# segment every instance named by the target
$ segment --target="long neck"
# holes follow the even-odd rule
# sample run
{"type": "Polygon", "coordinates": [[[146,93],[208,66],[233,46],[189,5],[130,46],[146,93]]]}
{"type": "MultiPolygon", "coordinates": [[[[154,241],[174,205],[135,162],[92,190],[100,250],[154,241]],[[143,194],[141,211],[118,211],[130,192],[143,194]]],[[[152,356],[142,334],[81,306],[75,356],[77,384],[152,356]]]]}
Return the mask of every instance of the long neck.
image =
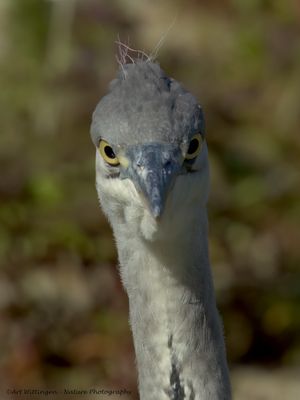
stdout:
{"type": "Polygon", "coordinates": [[[174,234],[164,235],[168,240],[149,242],[141,240],[139,236],[122,237],[122,233],[115,232],[118,245],[122,279],[129,296],[130,320],[133,333],[139,377],[140,400],[230,400],[230,388],[223,336],[216,307],[208,255],[206,210],[204,208],[197,222],[195,220],[188,233],[185,229],[174,234]],[[126,252],[122,245],[126,240],[126,252]]]}

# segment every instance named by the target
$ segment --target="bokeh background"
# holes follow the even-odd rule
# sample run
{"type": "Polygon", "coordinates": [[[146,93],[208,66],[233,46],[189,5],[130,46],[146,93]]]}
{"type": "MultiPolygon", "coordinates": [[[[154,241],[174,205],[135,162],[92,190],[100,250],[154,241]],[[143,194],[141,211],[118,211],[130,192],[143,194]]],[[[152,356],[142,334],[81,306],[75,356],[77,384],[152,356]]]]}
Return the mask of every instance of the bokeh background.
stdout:
{"type": "MultiPolygon", "coordinates": [[[[115,42],[118,37],[135,48],[151,53],[162,36],[165,40],[158,53],[158,60],[165,71],[180,81],[197,96],[205,111],[212,175],[212,190],[209,204],[211,257],[219,308],[223,318],[235,399],[252,400],[300,399],[300,222],[300,3],[296,0],[189,0],[183,1],[109,0],[0,0],[0,9],[0,381],[1,399],[21,397],[6,394],[6,388],[74,389],[99,388],[126,389],[132,393],[122,398],[137,399],[133,346],[128,324],[128,303],[118,278],[116,253],[110,229],[98,206],[94,182],[94,148],[88,135],[92,111],[117,71],[115,42]]],[[[62,395],[54,398],[73,398],[62,395]]],[[[84,396],[88,399],[104,397],[84,396]]]]}

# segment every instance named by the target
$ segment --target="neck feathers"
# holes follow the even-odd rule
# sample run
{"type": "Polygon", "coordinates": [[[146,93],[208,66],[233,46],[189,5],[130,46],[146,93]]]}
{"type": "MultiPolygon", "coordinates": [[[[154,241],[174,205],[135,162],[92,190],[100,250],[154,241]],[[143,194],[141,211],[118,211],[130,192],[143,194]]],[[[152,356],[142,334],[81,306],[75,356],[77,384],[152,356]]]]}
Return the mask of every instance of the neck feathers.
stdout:
{"type": "Polygon", "coordinates": [[[186,228],[169,235],[162,234],[169,239],[148,242],[137,236],[123,238],[115,231],[118,247],[121,267],[121,276],[129,297],[131,327],[133,332],[139,375],[139,384],[141,400],[225,400],[230,399],[230,389],[222,331],[216,307],[208,256],[206,211],[204,208],[200,219],[190,226],[193,235],[185,236],[186,228]],[[126,239],[126,247],[121,245],[126,239]],[[129,253],[128,248],[133,249],[129,253]]]}

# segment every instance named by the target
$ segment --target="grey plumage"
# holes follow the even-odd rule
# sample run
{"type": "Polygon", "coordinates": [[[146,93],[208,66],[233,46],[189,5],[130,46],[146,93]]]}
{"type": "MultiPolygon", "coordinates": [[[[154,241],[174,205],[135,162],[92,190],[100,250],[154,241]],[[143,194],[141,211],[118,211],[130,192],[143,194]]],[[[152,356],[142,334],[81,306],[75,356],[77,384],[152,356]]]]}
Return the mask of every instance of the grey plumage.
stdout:
{"type": "Polygon", "coordinates": [[[117,78],[111,82],[109,93],[101,99],[94,113],[91,131],[93,142],[97,145],[100,138],[108,136],[111,144],[119,144],[125,142],[129,144],[135,144],[146,138],[148,142],[155,141],[171,143],[188,142],[189,138],[197,131],[204,133],[204,120],[202,111],[195,97],[184,89],[178,82],[170,78],[160,69],[159,65],[151,62],[138,62],[134,64],[124,64],[125,76],[123,70],[119,71],[117,78]]]}
{"type": "Polygon", "coordinates": [[[116,79],[111,83],[109,93],[101,99],[93,115],[91,135],[96,148],[96,185],[101,205],[112,226],[118,250],[121,277],[129,298],[131,328],[133,333],[139,376],[139,390],[141,400],[229,400],[231,396],[223,336],[215,301],[208,254],[208,235],[206,206],[209,190],[209,172],[207,147],[204,138],[204,120],[203,113],[194,96],[188,92],[176,81],[166,76],[158,65],[148,60],[122,66],[116,79]]]}

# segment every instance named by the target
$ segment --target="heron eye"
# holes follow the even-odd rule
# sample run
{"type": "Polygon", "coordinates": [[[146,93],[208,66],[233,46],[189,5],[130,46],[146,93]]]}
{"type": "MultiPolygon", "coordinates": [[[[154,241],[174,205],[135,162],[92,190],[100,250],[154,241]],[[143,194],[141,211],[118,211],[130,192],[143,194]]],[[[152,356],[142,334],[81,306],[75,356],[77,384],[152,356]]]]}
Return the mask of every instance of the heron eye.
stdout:
{"type": "Polygon", "coordinates": [[[104,160],[105,161],[110,165],[115,166],[119,165],[119,161],[114,152],[112,147],[104,140],[101,140],[99,144],[99,149],[100,153],[104,160]]]}
{"type": "Polygon", "coordinates": [[[200,152],[202,147],[203,141],[203,139],[200,133],[198,133],[194,135],[190,142],[188,150],[186,156],[184,157],[188,160],[194,159],[200,152]]]}

